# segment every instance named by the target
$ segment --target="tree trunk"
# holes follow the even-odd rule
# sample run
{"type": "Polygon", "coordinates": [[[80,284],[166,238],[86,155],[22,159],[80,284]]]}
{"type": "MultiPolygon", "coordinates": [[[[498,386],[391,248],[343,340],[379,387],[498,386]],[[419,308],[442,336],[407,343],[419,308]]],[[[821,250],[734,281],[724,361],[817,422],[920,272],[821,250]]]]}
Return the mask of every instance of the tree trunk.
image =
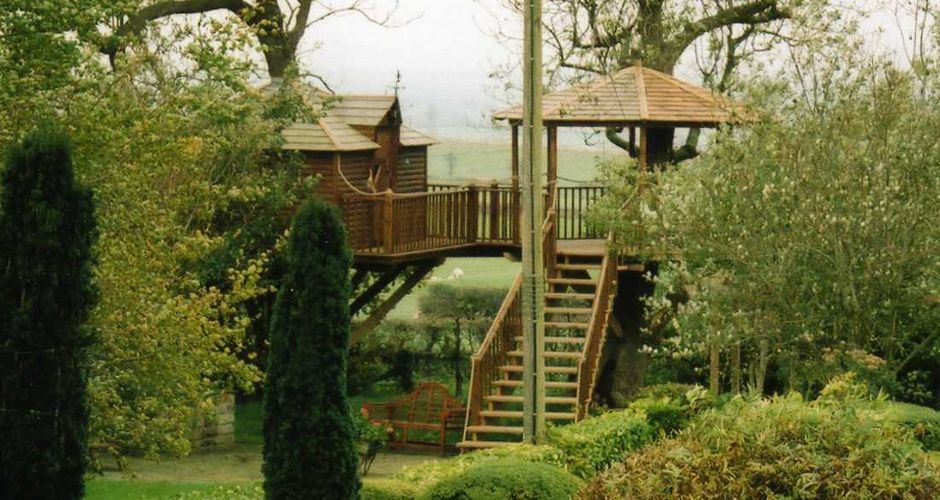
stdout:
{"type": "MultiPolygon", "coordinates": [[[[617,407],[623,407],[638,389],[642,387],[646,368],[649,362],[648,356],[639,351],[645,342],[640,331],[646,326],[644,298],[653,294],[654,285],[644,278],[642,273],[628,271],[619,273],[617,294],[612,312],[623,327],[624,333],[623,337],[610,334],[603,350],[601,364],[601,373],[596,390],[597,398],[600,402],[617,407]]],[[[657,272],[654,267],[651,272],[657,272]]]]}

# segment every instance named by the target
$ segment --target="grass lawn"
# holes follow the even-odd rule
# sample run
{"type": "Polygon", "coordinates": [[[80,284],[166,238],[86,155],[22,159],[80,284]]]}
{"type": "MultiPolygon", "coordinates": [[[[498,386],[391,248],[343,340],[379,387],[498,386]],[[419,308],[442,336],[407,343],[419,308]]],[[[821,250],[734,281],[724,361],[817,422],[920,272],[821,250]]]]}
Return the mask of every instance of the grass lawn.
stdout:
{"type": "Polygon", "coordinates": [[[93,479],[86,482],[86,494],[83,500],[155,500],[167,498],[180,493],[195,491],[208,491],[218,486],[213,484],[163,482],[99,479],[93,479]]]}

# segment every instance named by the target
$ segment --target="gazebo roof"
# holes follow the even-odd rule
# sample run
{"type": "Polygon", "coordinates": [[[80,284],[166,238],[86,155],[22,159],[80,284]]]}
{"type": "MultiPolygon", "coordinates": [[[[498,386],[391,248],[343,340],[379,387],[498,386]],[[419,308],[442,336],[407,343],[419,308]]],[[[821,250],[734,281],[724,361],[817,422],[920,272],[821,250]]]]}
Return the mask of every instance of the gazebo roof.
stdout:
{"type": "MultiPolygon", "coordinates": [[[[696,85],[685,82],[667,74],[647,68],[638,64],[609,75],[601,76],[589,82],[575,85],[567,89],[543,95],[543,120],[546,125],[565,126],[619,126],[642,125],[701,126],[716,126],[731,120],[740,107],[737,103],[696,85]]],[[[522,121],[522,106],[518,105],[494,114],[496,120],[522,121]]]]}

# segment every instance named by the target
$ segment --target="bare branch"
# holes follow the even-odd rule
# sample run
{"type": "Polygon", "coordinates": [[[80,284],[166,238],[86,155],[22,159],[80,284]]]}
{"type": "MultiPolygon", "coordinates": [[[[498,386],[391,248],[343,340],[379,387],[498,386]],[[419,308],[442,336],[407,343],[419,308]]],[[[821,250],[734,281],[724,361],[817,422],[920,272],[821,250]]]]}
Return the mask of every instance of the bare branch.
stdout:
{"type": "Polygon", "coordinates": [[[751,3],[723,9],[712,15],[686,25],[675,41],[678,49],[682,51],[696,39],[704,34],[723,27],[738,24],[758,25],[772,22],[777,20],[790,19],[792,15],[789,10],[778,8],[778,0],[758,0],[751,3]]]}

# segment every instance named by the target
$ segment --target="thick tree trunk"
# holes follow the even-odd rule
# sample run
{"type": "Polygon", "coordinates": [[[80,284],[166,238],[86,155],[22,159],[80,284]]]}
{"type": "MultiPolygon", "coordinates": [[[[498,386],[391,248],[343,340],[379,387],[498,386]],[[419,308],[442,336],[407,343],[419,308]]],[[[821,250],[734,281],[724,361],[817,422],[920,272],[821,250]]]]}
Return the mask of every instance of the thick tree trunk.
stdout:
{"type": "Polygon", "coordinates": [[[642,386],[645,373],[649,361],[648,356],[639,351],[646,341],[642,338],[641,329],[646,326],[644,298],[653,293],[653,285],[638,272],[621,272],[618,276],[618,289],[612,312],[620,323],[624,331],[622,337],[610,333],[602,354],[602,370],[596,391],[598,400],[611,406],[620,407],[624,406],[632,395],[642,386]]]}

